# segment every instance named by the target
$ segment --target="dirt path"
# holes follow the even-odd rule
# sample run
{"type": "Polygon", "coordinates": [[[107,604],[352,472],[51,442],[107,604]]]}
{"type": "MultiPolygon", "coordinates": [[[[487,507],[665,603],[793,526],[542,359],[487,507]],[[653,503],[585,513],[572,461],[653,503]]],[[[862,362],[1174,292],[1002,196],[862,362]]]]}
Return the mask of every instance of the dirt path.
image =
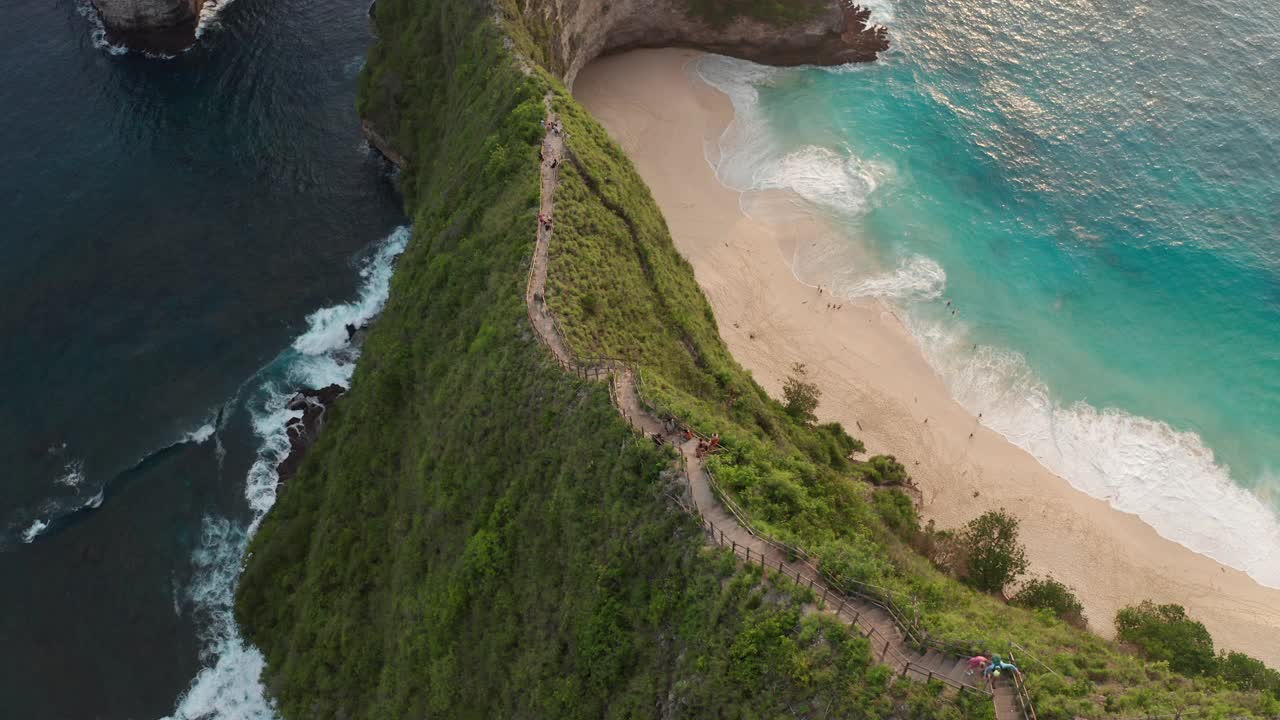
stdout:
{"type": "MultiPolygon", "coordinates": [[[[902,676],[923,682],[937,680],[960,692],[986,692],[979,677],[967,674],[965,658],[930,649],[921,652],[894,616],[891,608],[866,597],[844,594],[832,588],[802,552],[782,545],[754,532],[746,515],[736,508],[728,497],[720,494],[697,451],[698,439],[689,440],[647,409],[641,398],[631,366],[617,361],[580,361],[573,354],[545,300],[550,245],[554,231],[554,198],[566,152],[565,137],[548,99],[547,130],[542,146],[540,216],[526,294],[529,318],[537,334],[565,370],[586,379],[609,381],[614,403],[630,424],[646,437],[659,436],[679,449],[697,515],[712,542],[727,547],[746,562],[780,572],[811,588],[820,600],[815,610],[834,614],[869,640],[875,658],[902,676]]],[[[1000,682],[991,690],[998,720],[1035,717],[1023,711],[1012,683],[1000,682]]]]}

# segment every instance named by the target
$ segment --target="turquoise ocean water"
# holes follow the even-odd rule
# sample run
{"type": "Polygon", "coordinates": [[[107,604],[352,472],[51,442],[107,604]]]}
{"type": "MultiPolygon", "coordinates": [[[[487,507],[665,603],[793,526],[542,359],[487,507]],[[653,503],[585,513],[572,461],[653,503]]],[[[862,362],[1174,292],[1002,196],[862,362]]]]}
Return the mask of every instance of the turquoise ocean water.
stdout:
{"type": "Polygon", "coordinates": [[[835,221],[838,237],[826,248],[795,257],[797,275],[850,295],[878,295],[906,310],[911,329],[958,401],[1080,489],[1141,517],[1163,535],[1280,588],[1280,114],[1280,6],[1255,0],[1175,0],[1161,4],[1107,0],[901,0],[876,6],[875,17],[889,26],[896,46],[877,64],[832,70],[773,70],[721,58],[705,58],[697,70],[732,97],[739,115],[721,143],[718,171],[725,184],[744,190],[788,187],[835,221]]]}

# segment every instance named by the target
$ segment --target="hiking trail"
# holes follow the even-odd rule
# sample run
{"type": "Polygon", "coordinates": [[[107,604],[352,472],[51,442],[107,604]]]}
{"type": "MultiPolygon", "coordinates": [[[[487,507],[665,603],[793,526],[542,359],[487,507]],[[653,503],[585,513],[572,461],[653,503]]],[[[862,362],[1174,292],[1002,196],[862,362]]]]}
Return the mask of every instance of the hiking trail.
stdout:
{"type": "Polygon", "coordinates": [[[540,214],[526,292],[529,319],[540,341],[544,343],[563,369],[584,379],[609,382],[614,404],[632,426],[647,438],[660,437],[678,450],[697,515],[711,542],[728,548],[747,563],[784,574],[810,587],[821,600],[816,610],[831,613],[868,639],[874,658],[904,677],[923,682],[940,681],[955,692],[991,695],[997,720],[1037,720],[1024,685],[1015,678],[1001,678],[988,690],[978,674],[967,675],[967,657],[947,652],[928,638],[923,639],[902,620],[892,601],[882,602],[870,596],[838,590],[829,583],[804,551],[772,540],[753,529],[748,517],[718,486],[697,452],[698,438],[687,439],[673,418],[665,422],[645,406],[640,396],[635,371],[629,362],[610,358],[581,359],[574,356],[545,298],[550,246],[554,232],[554,199],[563,162],[568,159],[566,135],[551,107],[551,95],[547,95],[546,131],[541,149],[540,214]]]}

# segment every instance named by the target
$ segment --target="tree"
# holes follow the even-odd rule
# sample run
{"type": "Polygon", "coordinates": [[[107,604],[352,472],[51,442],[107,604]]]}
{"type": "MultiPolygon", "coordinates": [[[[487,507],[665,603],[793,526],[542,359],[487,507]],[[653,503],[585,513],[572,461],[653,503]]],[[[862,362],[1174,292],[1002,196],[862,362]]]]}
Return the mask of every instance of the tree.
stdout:
{"type": "Polygon", "coordinates": [[[997,511],[989,511],[970,521],[960,532],[960,542],[965,551],[968,566],[967,581],[980,590],[992,593],[1001,593],[1004,587],[1015,580],[1026,571],[1028,564],[1024,549],[1018,542],[1018,521],[1002,508],[997,511]]]}
{"type": "Polygon", "coordinates": [[[1157,605],[1147,599],[1136,606],[1125,607],[1118,611],[1115,620],[1118,640],[1136,646],[1148,659],[1168,662],[1171,669],[1183,674],[1192,676],[1213,674],[1217,668],[1212,637],[1203,624],[1187,616],[1185,607],[1174,604],[1157,605]]]}
{"type": "Polygon", "coordinates": [[[1087,625],[1083,611],[1083,605],[1075,595],[1071,588],[1050,576],[1045,578],[1034,578],[1026,583],[1012,599],[1013,604],[1027,608],[1048,610],[1067,623],[1082,629],[1087,625]]]}
{"type": "Polygon", "coordinates": [[[815,383],[807,381],[807,369],[805,363],[795,363],[792,368],[792,374],[784,381],[783,391],[786,411],[795,419],[805,423],[810,424],[816,421],[815,411],[822,393],[815,383]]]}
{"type": "Polygon", "coordinates": [[[1218,675],[1242,690],[1265,690],[1280,695],[1280,672],[1269,668],[1262,662],[1243,653],[1231,652],[1220,654],[1218,660],[1218,675]]]}

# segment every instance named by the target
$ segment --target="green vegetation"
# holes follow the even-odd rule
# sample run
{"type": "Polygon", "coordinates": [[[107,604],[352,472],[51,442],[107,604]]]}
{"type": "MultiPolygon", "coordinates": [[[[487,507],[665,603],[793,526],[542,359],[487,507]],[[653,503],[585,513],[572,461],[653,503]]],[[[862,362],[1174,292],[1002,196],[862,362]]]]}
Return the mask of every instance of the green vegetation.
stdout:
{"type": "Polygon", "coordinates": [[[795,419],[804,423],[809,424],[816,422],[816,416],[815,412],[819,403],[821,392],[816,384],[808,381],[806,365],[802,363],[797,363],[793,366],[792,373],[786,380],[783,387],[784,405],[788,413],[795,419]]]}
{"type": "Polygon", "coordinates": [[[1184,607],[1174,604],[1157,605],[1149,600],[1120,610],[1115,619],[1118,640],[1133,645],[1147,658],[1168,663],[1171,669],[1188,676],[1215,676],[1242,690],[1262,690],[1274,699],[1280,700],[1280,673],[1267,667],[1261,662],[1243,653],[1225,652],[1215,656],[1213,640],[1203,624],[1187,615],[1184,607]]]}
{"type": "Polygon", "coordinates": [[[690,14],[703,19],[713,26],[721,27],[741,17],[777,24],[786,24],[807,20],[823,12],[829,7],[829,3],[818,0],[689,0],[690,14]]]}
{"type": "MultiPolygon", "coordinates": [[[[812,424],[772,398],[730,357],[688,264],[673,248],[665,223],[630,161],[543,68],[551,63],[544,41],[559,31],[530,2],[498,1],[508,32],[498,30],[486,5],[455,0],[378,0],[378,41],[361,82],[360,111],[409,159],[400,182],[415,235],[400,262],[385,313],[371,332],[351,390],[331,414],[324,434],[253,540],[237,599],[237,617],[269,661],[264,680],[286,718],[853,717],[988,718],[990,703],[945,701],[940,688],[895,680],[871,661],[865,642],[824,616],[804,614],[806,594],[704,547],[697,525],[670,501],[680,489],[661,450],[636,438],[610,406],[605,388],[564,376],[531,334],[522,300],[538,200],[537,146],[547,91],[572,135],[573,158],[563,166],[547,296],[577,353],[635,358],[646,399],[704,432],[720,432],[725,450],[709,462],[717,477],[768,533],[805,547],[833,577],[887,587],[931,634],[970,649],[1004,653],[1014,641],[1042,719],[1166,713],[1193,708],[1223,715],[1280,713],[1276,699],[1253,690],[1269,676],[1246,661],[1231,661],[1232,676],[1187,678],[1072,627],[1049,613],[1024,611],[954,581],[913,548],[958,547],[959,533],[922,529],[909,496],[891,486],[908,484],[905,468],[893,458],[850,459],[863,445],[834,424],[812,424]],[[523,73],[511,52],[523,52],[535,65],[523,73]]],[[[733,3],[734,12],[763,13],[804,9],[806,2],[733,3]]],[[[709,18],[730,4],[691,0],[691,8],[709,18]]]]}
{"type": "Polygon", "coordinates": [[[1158,605],[1147,600],[1139,605],[1124,608],[1117,613],[1115,621],[1118,640],[1136,645],[1149,659],[1168,662],[1171,668],[1178,672],[1189,675],[1206,675],[1213,672],[1215,661],[1213,640],[1203,624],[1188,617],[1182,606],[1172,604],[1158,605]]]}
{"type": "Polygon", "coordinates": [[[1049,611],[1055,616],[1071,625],[1083,629],[1087,627],[1083,606],[1070,587],[1051,577],[1034,578],[1023,585],[1016,595],[1011,599],[1012,603],[1022,607],[1049,611]]]}
{"type": "Polygon", "coordinates": [[[965,580],[980,591],[991,593],[1003,593],[1004,588],[1026,572],[1028,562],[1024,549],[1018,541],[1018,520],[1002,509],[995,511],[989,511],[970,521],[964,528],[959,537],[966,559],[965,580]]]}
{"type": "MultiPolygon", "coordinates": [[[[941,688],[902,681],[872,662],[867,642],[827,617],[803,612],[812,595],[753,569],[738,570],[730,557],[707,548],[695,522],[672,504],[671,458],[635,437],[610,405],[605,387],[565,376],[531,335],[522,297],[537,208],[537,154],[544,95],[555,83],[539,71],[522,74],[483,8],[452,0],[379,0],[380,37],[362,84],[360,108],[409,159],[400,183],[414,222],[414,239],[400,260],[387,308],[368,339],[351,391],[331,412],[325,432],[255,537],[237,595],[237,619],[269,661],[264,680],[285,718],[525,717],[584,718],[651,716],[985,718],[991,708],[953,704],[940,696],[941,688]]],[[[616,319],[604,293],[578,306],[585,316],[616,319]]],[[[651,203],[641,204],[658,233],[666,230],[651,203]]],[[[844,435],[832,438],[837,456],[852,450],[844,435]]],[[[558,217],[566,233],[577,223],[558,217]]]]}

